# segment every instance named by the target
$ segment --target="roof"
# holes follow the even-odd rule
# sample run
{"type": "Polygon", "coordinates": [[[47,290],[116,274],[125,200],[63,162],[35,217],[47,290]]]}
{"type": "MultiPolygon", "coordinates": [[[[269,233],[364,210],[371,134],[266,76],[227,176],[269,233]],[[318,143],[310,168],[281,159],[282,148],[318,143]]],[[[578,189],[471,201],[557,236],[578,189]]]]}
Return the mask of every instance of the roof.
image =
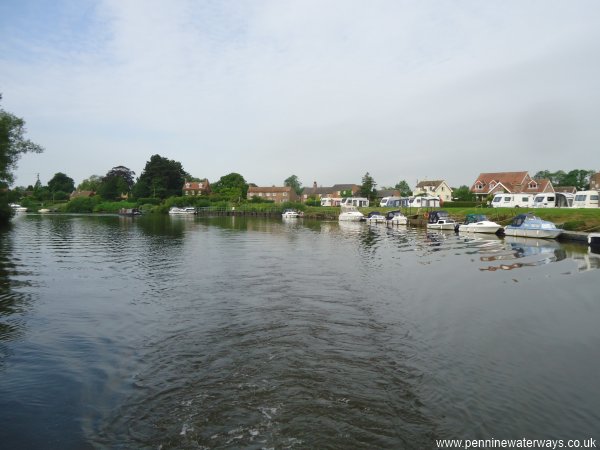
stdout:
{"type": "Polygon", "coordinates": [[[268,193],[289,192],[293,189],[292,188],[288,186],[280,187],[273,186],[271,187],[249,187],[248,189],[248,193],[268,193]]]}
{"type": "Polygon", "coordinates": [[[569,193],[573,193],[573,194],[577,192],[577,188],[574,186],[555,186],[554,188],[555,192],[569,193]]]}
{"type": "Polygon", "coordinates": [[[96,194],[95,193],[94,191],[82,191],[76,190],[78,191],[74,191],[70,194],[70,198],[83,197],[90,197],[96,194]]]}
{"type": "Polygon", "coordinates": [[[436,190],[443,182],[444,184],[444,180],[427,180],[419,182],[416,186],[418,188],[422,188],[428,186],[433,186],[436,190]]]}
{"type": "Polygon", "coordinates": [[[207,179],[205,179],[198,182],[194,181],[187,181],[184,183],[183,190],[187,189],[196,190],[205,189],[208,187],[209,183],[207,179]]]}

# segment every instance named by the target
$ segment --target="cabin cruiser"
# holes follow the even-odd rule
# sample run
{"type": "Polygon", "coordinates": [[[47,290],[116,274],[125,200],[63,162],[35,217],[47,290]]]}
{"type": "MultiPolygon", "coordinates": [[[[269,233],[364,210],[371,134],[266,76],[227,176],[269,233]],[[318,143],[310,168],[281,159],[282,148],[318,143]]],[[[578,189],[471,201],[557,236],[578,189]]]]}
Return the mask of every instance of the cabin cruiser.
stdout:
{"type": "Polygon", "coordinates": [[[449,215],[447,211],[437,210],[426,213],[427,220],[427,229],[442,230],[455,230],[456,223],[449,215]]]}
{"type": "Polygon", "coordinates": [[[12,203],[8,205],[11,207],[13,211],[18,212],[26,212],[27,210],[27,208],[20,205],[18,204],[12,203]]]}
{"type": "Polygon", "coordinates": [[[380,212],[376,211],[372,211],[370,212],[369,212],[367,217],[366,220],[367,223],[382,223],[386,222],[386,217],[381,214],[380,212]]]}
{"type": "Polygon", "coordinates": [[[514,217],[511,223],[503,229],[506,236],[525,237],[530,237],[546,239],[556,239],[562,232],[562,230],[557,228],[554,223],[540,219],[540,218],[530,213],[526,214],[521,214],[514,217]]]}
{"type": "Polygon", "coordinates": [[[357,208],[352,206],[346,206],[341,208],[341,212],[338,219],[340,221],[349,221],[356,222],[364,220],[364,215],[360,212],[359,212],[357,208]]]}
{"type": "Polygon", "coordinates": [[[196,214],[196,208],[194,207],[182,207],[184,208],[178,207],[171,207],[169,210],[169,214],[172,215],[191,215],[196,214]]]}
{"type": "Polygon", "coordinates": [[[467,214],[464,223],[456,225],[456,232],[483,233],[497,234],[502,228],[502,226],[494,222],[488,220],[486,216],[482,214],[467,214]]]}
{"type": "Polygon", "coordinates": [[[600,233],[590,233],[588,236],[588,244],[591,248],[596,249],[600,249],[600,233]]]}
{"type": "Polygon", "coordinates": [[[390,211],[386,214],[385,219],[386,219],[386,223],[392,225],[405,225],[409,222],[408,221],[407,217],[399,210],[393,210],[395,211],[390,211]]]}
{"type": "Polygon", "coordinates": [[[298,218],[303,216],[303,214],[293,209],[286,209],[282,214],[282,218],[285,219],[293,219],[298,218]]]}

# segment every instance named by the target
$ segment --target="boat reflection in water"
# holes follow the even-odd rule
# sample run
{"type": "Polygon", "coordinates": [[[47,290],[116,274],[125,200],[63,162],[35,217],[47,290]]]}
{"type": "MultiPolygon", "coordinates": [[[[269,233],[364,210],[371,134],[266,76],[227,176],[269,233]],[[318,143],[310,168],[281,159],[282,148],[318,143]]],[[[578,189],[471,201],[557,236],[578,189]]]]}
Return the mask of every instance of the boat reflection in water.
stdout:
{"type": "Polygon", "coordinates": [[[493,255],[482,256],[479,260],[484,261],[513,260],[526,259],[525,261],[516,261],[511,264],[501,264],[497,266],[490,266],[479,269],[483,271],[510,270],[525,267],[529,267],[543,265],[548,263],[561,261],[567,258],[567,253],[558,242],[552,240],[518,237],[506,236],[504,240],[504,246],[503,250],[493,255]]]}

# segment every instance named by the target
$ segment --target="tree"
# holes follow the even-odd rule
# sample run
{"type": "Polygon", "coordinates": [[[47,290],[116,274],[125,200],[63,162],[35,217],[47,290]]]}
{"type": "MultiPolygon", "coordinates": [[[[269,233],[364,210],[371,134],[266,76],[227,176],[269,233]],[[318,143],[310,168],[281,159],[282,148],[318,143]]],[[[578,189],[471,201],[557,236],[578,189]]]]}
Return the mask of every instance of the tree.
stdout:
{"type": "Polygon", "coordinates": [[[407,197],[413,194],[408,184],[404,179],[396,184],[394,188],[399,191],[401,196],[403,197],[407,197]]]}
{"type": "MultiPolygon", "coordinates": [[[[25,125],[25,121],[0,108],[0,183],[10,185],[14,180],[13,172],[16,167],[19,157],[25,153],[41,153],[43,148],[24,137],[26,132],[25,125]]],[[[0,197],[0,222],[7,223],[12,215],[12,210],[9,206],[7,196],[3,193],[0,197]]],[[[2,99],[0,94],[0,100],[2,99]]]]}
{"type": "Polygon", "coordinates": [[[239,198],[246,198],[248,189],[248,185],[243,176],[237,173],[230,173],[230,174],[222,176],[216,183],[212,184],[211,189],[215,194],[218,194],[222,197],[232,200],[236,200],[239,198]]]}
{"type": "Polygon", "coordinates": [[[460,186],[460,187],[453,190],[453,196],[455,200],[460,201],[474,201],[475,199],[475,194],[473,194],[468,186],[464,185],[460,186]]]}
{"type": "Polygon", "coordinates": [[[136,198],[150,197],[163,199],[172,196],[180,196],[185,180],[189,175],[183,168],[180,162],[164,158],[157,154],[152,156],[146,164],[144,169],[133,188],[133,193],[136,198]]]}
{"type": "Polygon", "coordinates": [[[89,178],[85,179],[77,186],[77,190],[82,191],[90,191],[97,192],[102,181],[102,177],[98,175],[91,175],[89,178]]]}
{"type": "Polygon", "coordinates": [[[52,179],[48,183],[49,192],[54,193],[59,192],[70,193],[75,190],[74,180],[63,173],[59,172],[54,175],[52,179]]]}
{"type": "Polygon", "coordinates": [[[374,180],[370,175],[368,171],[362,178],[362,183],[360,191],[361,195],[370,199],[374,198],[376,195],[376,189],[375,191],[376,184],[374,180]]]}
{"type": "Polygon", "coordinates": [[[122,166],[118,166],[113,168],[102,178],[97,190],[101,197],[110,200],[119,198],[124,194],[130,194],[134,183],[134,177],[135,173],[126,167],[122,166]]]}
{"type": "Polygon", "coordinates": [[[303,189],[301,183],[296,175],[291,175],[291,176],[284,180],[284,186],[287,186],[292,188],[295,192],[298,195],[302,194],[303,189]]]}

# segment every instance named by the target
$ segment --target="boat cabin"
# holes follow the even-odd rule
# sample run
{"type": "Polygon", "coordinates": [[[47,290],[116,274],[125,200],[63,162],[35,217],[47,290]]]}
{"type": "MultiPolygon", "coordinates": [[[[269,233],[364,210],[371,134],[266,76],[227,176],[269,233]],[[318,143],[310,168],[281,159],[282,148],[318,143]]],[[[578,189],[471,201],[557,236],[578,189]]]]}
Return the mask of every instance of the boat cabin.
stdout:
{"type": "Polygon", "coordinates": [[[447,211],[439,210],[437,211],[431,211],[428,216],[428,223],[433,224],[437,223],[441,220],[443,221],[447,221],[450,219],[449,215],[447,211]]]}
{"type": "Polygon", "coordinates": [[[489,220],[488,219],[484,214],[467,214],[465,218],[464,224],[468,224],[480,222],[485,221],[489,220]]]}

